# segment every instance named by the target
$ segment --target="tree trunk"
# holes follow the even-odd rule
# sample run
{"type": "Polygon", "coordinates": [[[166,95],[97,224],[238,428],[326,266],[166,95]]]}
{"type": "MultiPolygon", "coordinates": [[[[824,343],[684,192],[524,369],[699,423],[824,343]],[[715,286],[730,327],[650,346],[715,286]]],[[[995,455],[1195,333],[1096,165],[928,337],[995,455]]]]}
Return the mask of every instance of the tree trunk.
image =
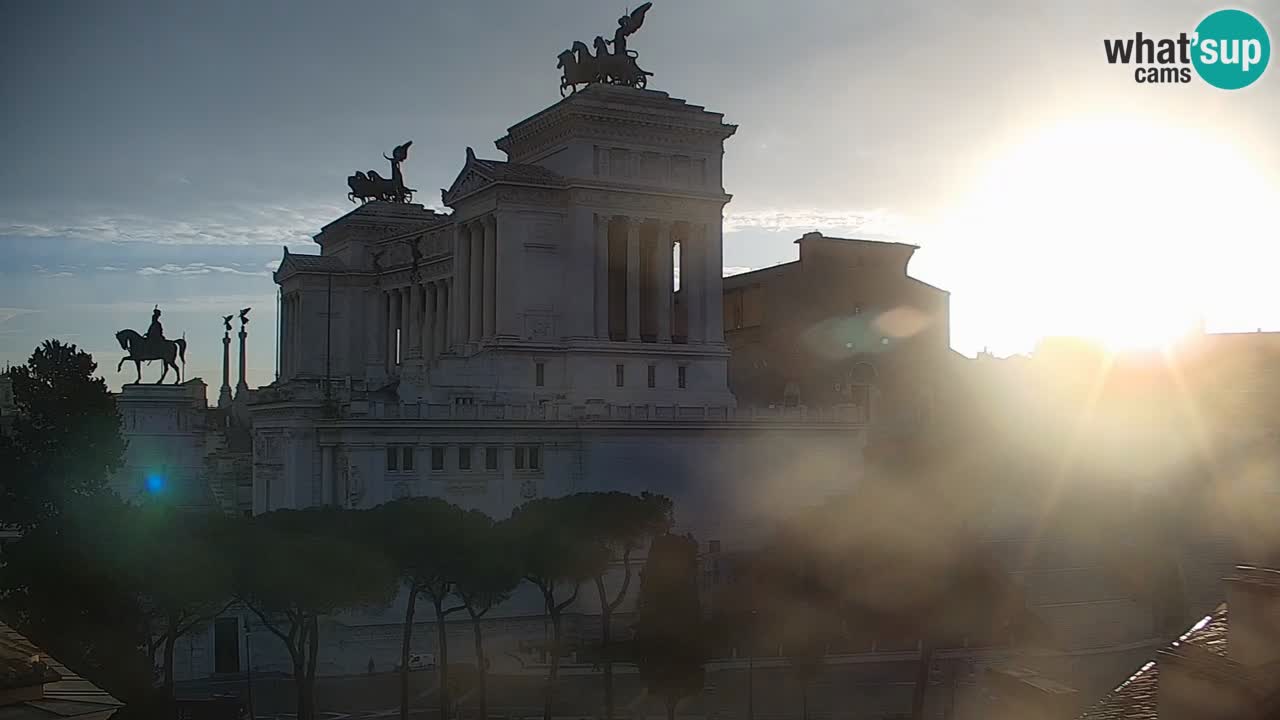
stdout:
{"type": "Polygon", "coordinates": [[[808,720],[808,708],[807,695],[808,687],[807,684],[802,687],[802,715],[801,713],[802,720],[808,720]]]}
{"type": "Polygon", "coordinates": [[[932,639],[924,639],[921,644],[921,648],[913,691],[911,720],[923,720],[926,694],[929,681],[930,669],[935,648],[932,639]]]}
{"type": "Polygon", "coordinates": [[[300,656],[295,656],[293,666],[296,695],[296,710],[297,720],[311,720],[307,691],[306,681],[305,664],[300,656]]]}
{"type": "Polygon", "coordinates": [[[544,707],[543,720],[551,720],[560,662],[562,628],[560,611],[555,609],[552,602],[551,617],[553,630],[550,665],[544,707]]]}
{"type": "Polygon", "coordinates": [[[164,697],[171,702],[174,698],[174,659],[178,619],[171,616],[165,632],[163,654],[164,670],[163,681],[164,697]]]}
{"type": "Polygon", "coordinates": [[[675,720],[676,708],[678,704],[678,698],[669,695],[666,701],[667,716],[668,720],[675,720]]]}
{"type": "Polygon", "coordinates": [[[611,619],[612,607],[608,601],[602,576],[596,576],[595,581],[601,605],[601,645],[605,710],[604,720],[612,720],[614,708],[614,685],[611,640],[611,619]]]}
{"type": "Polygon", "coordinates": [[[437,630],[437,637],[439,680],[440,720],[448,720],[450,708],[450,697],[448,681],[448,646],[443,605],[443,595],[438,598],[433,598],[433,604],[436,612],[437,630]]]}
{"type": "Polygon", "coordinates": [[[411,584],[402,634],[402,647],[400,673],[400,720],[408,720],[409,704],[409,672],[411,641],[416,604],[417,590],[415,586],[411,584]]]}
{"type": "Polygon", "coordinates": [[[468,604],[468,610],[472,620],[477,668],[478,714],[478,720],[487,720],[488,716],[487,710],[486,659],[483,646],[483,638],[481,624],[481,616],[472,611],[468,604]]]}
{"type": "Polygon", "coordinates": [[[306,679],[307,693],[306,691],[308,715],[306,720],[313,720],[315,716],[315,685],[319,646],[318,627],[318,618],[313,615],[310,620],[310,626],[311,630],[309,634],[310,646],[306,679]]]}

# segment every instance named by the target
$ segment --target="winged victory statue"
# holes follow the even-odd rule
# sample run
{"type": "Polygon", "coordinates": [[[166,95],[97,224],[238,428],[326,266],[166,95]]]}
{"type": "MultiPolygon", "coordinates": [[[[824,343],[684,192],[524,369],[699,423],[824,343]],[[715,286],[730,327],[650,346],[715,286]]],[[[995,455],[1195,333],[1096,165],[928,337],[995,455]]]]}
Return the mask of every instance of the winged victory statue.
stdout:
{"type": "Polygon", "coordinates": [[[630,13],[619,18],[613,40],[607,40],[602,36],[597,36],[593,42],[595,53],[582,41],[575,41],[571,48],[560,53],[558,67],[562,70],[561,95],[577,91],[579,85],[598,83],[644,88],[652,73],[642,70],[636,63],[638,53],[627,48],[627,38],[640,28],[652,3],[645,2],[630,13]]]}

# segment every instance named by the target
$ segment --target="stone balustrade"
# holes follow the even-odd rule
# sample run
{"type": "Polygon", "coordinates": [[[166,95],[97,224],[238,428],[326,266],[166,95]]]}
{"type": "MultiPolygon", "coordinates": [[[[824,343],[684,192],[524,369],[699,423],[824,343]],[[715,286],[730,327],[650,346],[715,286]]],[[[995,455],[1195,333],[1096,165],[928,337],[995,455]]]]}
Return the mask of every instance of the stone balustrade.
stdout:
{"type": "Polygon", "coordinates": [[[735,407],[712,405],[587,403],[582,405],[559,402],[534,403],[521,405],[476,403],[472,404],[453,404],[433,403],[401,404],[352,399],[344,416],[353,419],[365,418],[417,420],[484,421],[593,422],[612,423],[620,422],[697,423],[717,422],[734,423],[823,423],[847,425],[861,425],[870,422],[866,408],[854,406],[840,406],[828,408],[784,407],[735,407]]]}

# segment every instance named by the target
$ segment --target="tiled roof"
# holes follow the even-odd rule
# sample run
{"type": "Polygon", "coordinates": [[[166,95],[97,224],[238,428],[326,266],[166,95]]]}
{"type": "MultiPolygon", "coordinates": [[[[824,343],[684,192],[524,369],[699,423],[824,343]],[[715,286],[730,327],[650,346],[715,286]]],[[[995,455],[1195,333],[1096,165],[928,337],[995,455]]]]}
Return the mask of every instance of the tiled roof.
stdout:
{"type": "Polygon", "coordinates": [[[340,259],[334,256],[299,254],[290,253],[287,258],[296,270],[307,272],[340,272],[346,268],[340,259]]]}
{"type": "MultiPolygon", "coordinates": [[[[1148,662],[1127,680],[1080,716],[1080,720],[1156,720],[1158,716],[1158,686],[1159,670],[1156,660],[1148,662]]],[[[1183,644],[1200,648],[1222,658],[1227,658],[1227,606],[1221,605],[1211,614],[1197,623],[1186,633],[1168,646],[1170,650],[1183,644]]]]}
{"type": "Polygon", "coordinates": [[[539,165],[477,159],[474,164],[495,181],[515,182],[554,186],[560,186],[564,179],[557,173],[539,165]]]}
{"type": "Polygon", "coordinates": [[[44,684],[44,697],[39,700],[30,700],[17,706],[29,710],[28,716],[20,714],[16,717],[57,717],[72,718],[85,716],[108,717],[113,710],[122,706],[120,702],[93,684],[77,675],[4,623],[0,623],[0,661],[31,663],[31,658],[37,658],[61,679],[44,684]]]}

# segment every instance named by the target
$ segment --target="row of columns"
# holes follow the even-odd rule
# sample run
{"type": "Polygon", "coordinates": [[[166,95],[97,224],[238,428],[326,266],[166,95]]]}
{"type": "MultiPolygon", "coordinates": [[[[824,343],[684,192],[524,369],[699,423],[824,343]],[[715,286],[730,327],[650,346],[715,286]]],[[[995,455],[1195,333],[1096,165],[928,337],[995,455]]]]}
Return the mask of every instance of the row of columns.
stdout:
{"type": "Polygon", "coordinates": [[[280,374],[287,379],[299,371],[299,360],[302,356],[303,331],[302,322],[303,313],[301,293],[285,293],[280,300],[281,365],[280,374]]]}
{"type": "Polygon", "coordinates": [[[378,305],[374,327],[382,327],[386,344],[384,352],[386,367],[389,372],[409,358],[421,358],[432,362],[447,350],[450,320],[449,307],[453,281],[447,277],[435,280],[382,291],[376,301],[378,305]]]}
{"type": "Polygon", "coordinates": [[[502,335],[515,334],[509,313],[500,312],[500,295],[497,281],[500,273],[500,259],[498,253],[498,219],[493,215],[487,215],[473,221],[459,224],[455,230],[455,276],[454,333],[450,340],[457,344],[475,343],[502,335]]]}
{"type": "Polygon", "coordinates": [[[679,246],[684,338],[686,342],[723,342],[723,320],[721,316],[722,270],[720,238],[710,236],[719,232],[719,224],[596,214],[594,222],[595,274],[595,337],[636,342],[649,339],[659,343],[672,343],[674,328],[674,247],[679,246]],[[611,285],[620,280],[625,287],[625,296],[611,285]],[[625,314],[616,306],[620,300],[625,307],[625,314]]]}

